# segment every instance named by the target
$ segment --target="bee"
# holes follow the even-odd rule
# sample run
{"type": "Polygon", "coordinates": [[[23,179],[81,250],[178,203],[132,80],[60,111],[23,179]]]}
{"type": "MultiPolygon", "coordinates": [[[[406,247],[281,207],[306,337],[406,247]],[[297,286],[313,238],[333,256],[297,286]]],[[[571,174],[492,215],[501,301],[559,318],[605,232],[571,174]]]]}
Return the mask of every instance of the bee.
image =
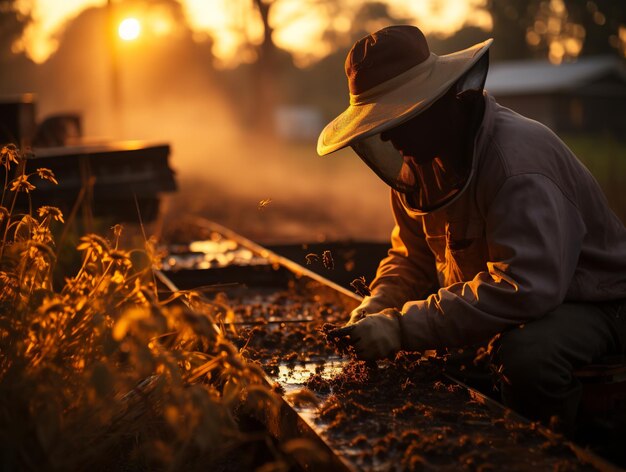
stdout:
{"type": "Polygon", "coordinates": [[[258,203],[258,209],[261,210],[268,206],[272,201],[272,199],[271,198],[267,198],[262,200],[258,203]]]}
{"type": "Polygon", "coordinates": [[[322,255],[322,261],[325,268],[330,270],[334,269],[334,261],[330,250],[325,250],[322,255]]]}
{"type": "Polygon", "coordinates": [[[317,262],[319,261],[319,257],[317,254],[313,253],[310,253],[305,256],[306,260],[306,264],[309,265],[313,263],[313,262],[317,262]]]}
{"type": "Polygon", "coordinates": [[[367,285],[365,277],[361,275],[361,277],[354,279],[350,284],[358,295],[365,297],[370,295],[371,293],[367,285]]]}

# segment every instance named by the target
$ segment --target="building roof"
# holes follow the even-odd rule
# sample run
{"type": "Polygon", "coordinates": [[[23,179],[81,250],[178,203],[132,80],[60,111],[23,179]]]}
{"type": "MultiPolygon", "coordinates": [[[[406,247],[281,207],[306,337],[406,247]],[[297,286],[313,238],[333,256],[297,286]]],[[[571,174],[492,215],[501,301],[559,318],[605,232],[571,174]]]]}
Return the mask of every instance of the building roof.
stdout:
{"type": "Polygon", "coordinates": [[[581,57],[576,62],[554,65],[546,60],[530,60],[499,62],[491,65],[486,82],[485,89],[494,95],[513,94],[543,93],[572,90],[609,75],[620,76],[626,85],[626,67],[624,61],[614,56],[596,56],[594,57],[581,57]]]}

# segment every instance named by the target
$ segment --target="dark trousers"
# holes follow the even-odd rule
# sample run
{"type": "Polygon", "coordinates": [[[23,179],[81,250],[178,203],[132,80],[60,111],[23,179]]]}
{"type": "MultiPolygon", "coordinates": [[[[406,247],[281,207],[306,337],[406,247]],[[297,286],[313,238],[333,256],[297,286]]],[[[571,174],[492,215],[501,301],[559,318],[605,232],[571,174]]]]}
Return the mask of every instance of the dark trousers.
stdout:
{"type": "Polygon", "coordinates": [[[626,351],[626,301],[590,303],[565,303],[540,319],[502,333],[494,349],[492,359],[494,370],[500,373],[500,385],[503,403],[527,418],[548,423],[553,416],[558,417],[565,431],[571,430],[575,422],[582,391],[581,383],[573,374],[574,370],[597,361],[603,357],[623,355],[626,351]]]}

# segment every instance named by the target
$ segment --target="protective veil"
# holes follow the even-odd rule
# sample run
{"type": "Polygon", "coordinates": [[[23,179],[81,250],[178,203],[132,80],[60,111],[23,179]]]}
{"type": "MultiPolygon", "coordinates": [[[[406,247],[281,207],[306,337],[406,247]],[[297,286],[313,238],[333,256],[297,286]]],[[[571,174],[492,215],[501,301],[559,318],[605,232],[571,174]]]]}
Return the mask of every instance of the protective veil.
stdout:
{"type": "MultiPolygon", "coordinates": [[[[412,207],[419,212],[426,213],[440,209],[454,201],[468,185],[474,172],[473,142],[469,145],[466,153],[458,160],[445,162],[439,157],[421,162],[411,156],[405,156],[388,141],[383,140],[380,133],[362,139],[352,143],[351,147],[372,170],[386,183],[394,189],[405,194],[412,207]]],[[[482,91],[488,70],[488,52],[454,84],[457,95],[470,90],[482,91]]],[[[417,115],[407,116],[407,121],[417,115]]]]}

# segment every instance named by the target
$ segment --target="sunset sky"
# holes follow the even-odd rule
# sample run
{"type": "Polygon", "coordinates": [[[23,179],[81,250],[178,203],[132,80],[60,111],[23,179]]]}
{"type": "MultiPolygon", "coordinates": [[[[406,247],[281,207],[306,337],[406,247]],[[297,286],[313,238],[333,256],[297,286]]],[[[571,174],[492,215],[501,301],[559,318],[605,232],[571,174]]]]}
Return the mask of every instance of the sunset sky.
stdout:
{"type": "MultiPolygon", "coordinates": [[[[347,31],[351,25],[351,15],[364,0],[342,0],[344,8],[338,12],[335,5],[340,2],[321,2],[313,0],[276,0],[270,20],[275,30],[274,40],[278,46],[292,52],[301,65],[313,61],[329,53],[331,46],[319,42],[323,32],[330,24],[335,31],[347,31]]],[[[208,35],[214,39],[214,56],[225,65],[236,65],[234,54],[245,39],[253,43],[260,40],[263,26],[252,8],[252,0],[180,0],[188,22],[193,31],[200,37],[208,35]]],[[[485,0],[395,0],[390,3],[390,14],[409,18],[427,32],[453,33],[466,23],[490,29],[492,20],[484,8],[485,0]]],[[[35,62],[44,62],[57,47],[56,35],[61,32],[64,24],[75,17],[86,8],[105,5],[107,0],[21,0],[22,9],[32,4],[33,22],[18,49],[23,49],[35,62]]],[[[136,18],[140,22],[151,22],[141,27],[164,33],[168,31],[167,18],[154,18],[136,18]]],[[[113,2],[123,7],[125,2],[113,2]]]]}

